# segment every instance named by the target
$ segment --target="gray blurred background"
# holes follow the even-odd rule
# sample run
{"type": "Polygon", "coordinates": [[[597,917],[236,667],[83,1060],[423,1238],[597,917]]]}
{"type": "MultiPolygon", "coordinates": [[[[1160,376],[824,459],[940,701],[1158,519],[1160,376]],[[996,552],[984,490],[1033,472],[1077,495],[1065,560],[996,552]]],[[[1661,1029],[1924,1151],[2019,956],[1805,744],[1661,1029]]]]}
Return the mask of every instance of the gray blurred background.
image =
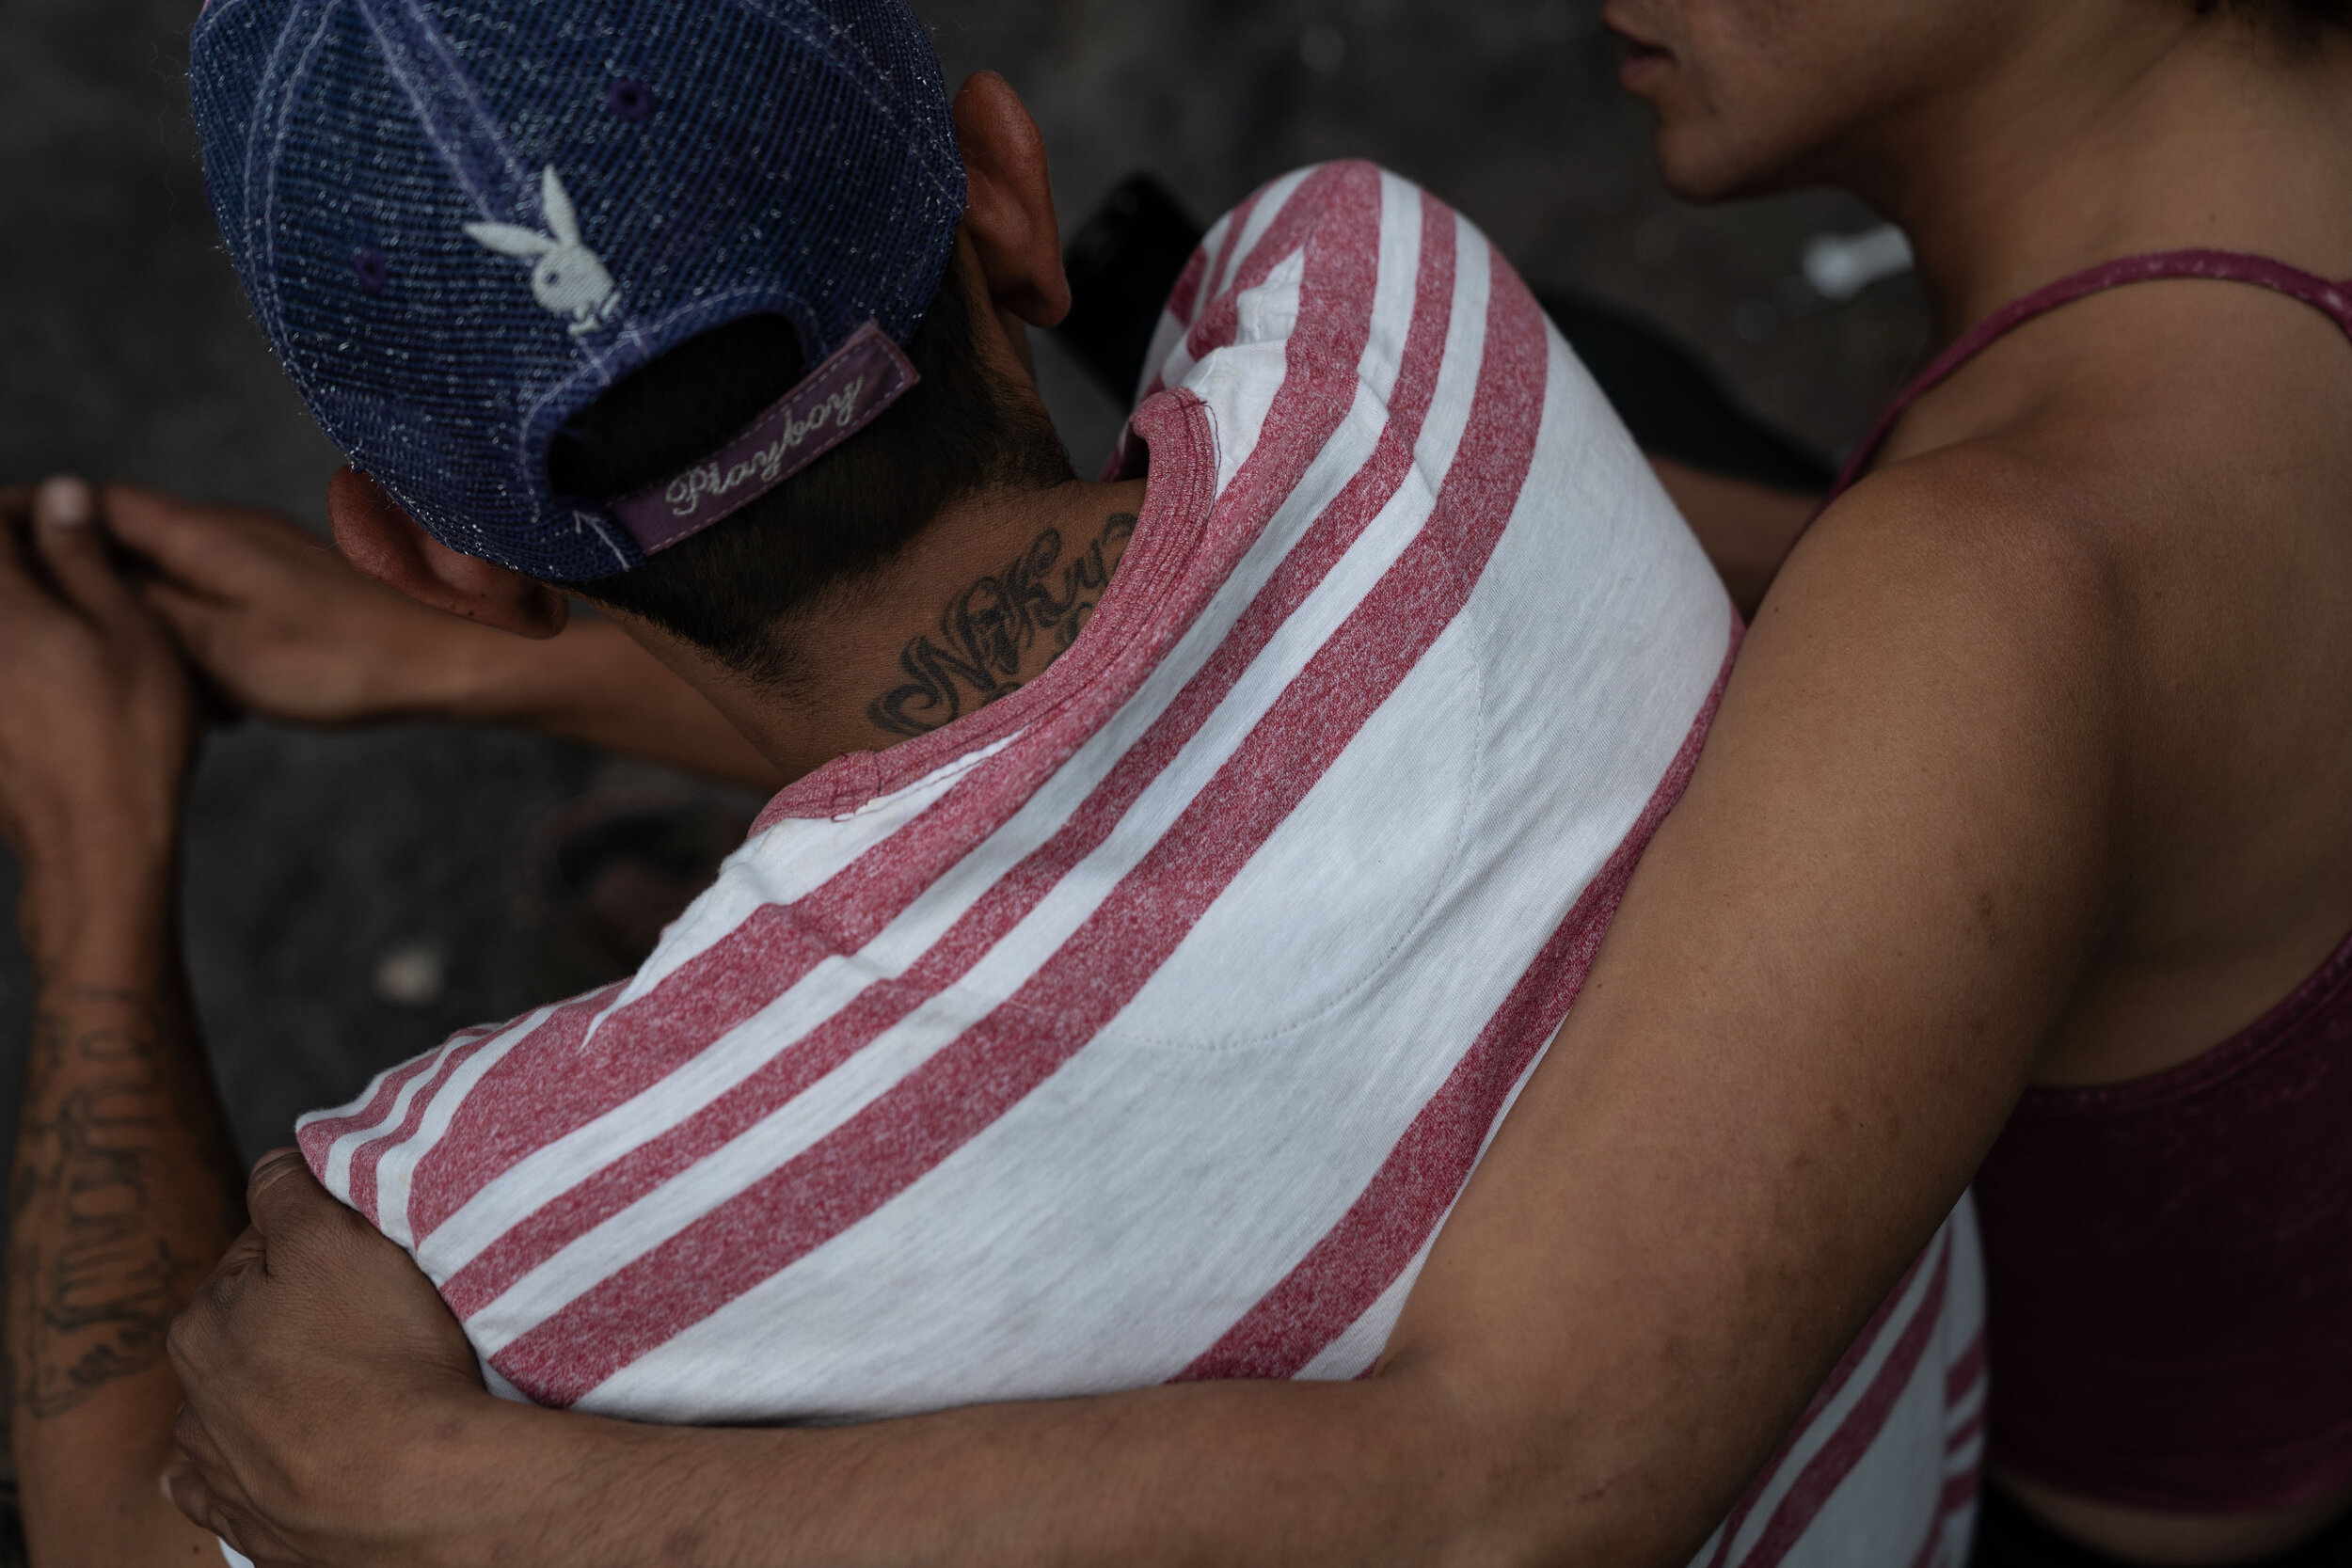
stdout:
{"type": "MultiPolygon", "coordinates": [[[[1907,277],[1832,304],[1799,276],[1807,238],[1866,230],[1874,220],[1852,201],[1817,193],[1703,211],[1675,201],[1650,167],[1646,111],[1620,96],[1595,0],[919,0],[952,83],[983,67],[1009,76],[1044,128],[1067,236],[1124,173],[1152,169],[1205,221],[1284,168],[1334,156],[1369,156],[1410,176],[1469,213],[1530,278],[1633,309],[1699,352],[1750,408],[1826,455],[1851,441],[1925,341],[1924,309],[1907,277]]],[[[186,916],[195,995],[239,1136],[248,1156],[285,1139],[295,1113],[350,1097],[372,1073],[468,1022],[509,1015],[596,979],[611,960],[568,939],[533,886],[532,847],[581,798],[695,800],[723,815],[740,803],[662,773],[527,736],[423,725],[330,735],[246,721],[210,740],[192,797],[186,916]]],[[[280,509],[323,529],[325,479],[339,461],[270,362],[214,236],[186,115],[183,42],[196,0],[0,0],[0,483],[70,469],[280,509]]],[[[1123,415],[1047,340],[1039,350],[1043,388],[1082,470],[1097,465],[1123,415]]],[[[13,928],[0,938],[0,1127],[13,1133],[28,997],[13,928]]],[[[0,851],[0,893],[13,908],[15,870],[0,851]]]]}

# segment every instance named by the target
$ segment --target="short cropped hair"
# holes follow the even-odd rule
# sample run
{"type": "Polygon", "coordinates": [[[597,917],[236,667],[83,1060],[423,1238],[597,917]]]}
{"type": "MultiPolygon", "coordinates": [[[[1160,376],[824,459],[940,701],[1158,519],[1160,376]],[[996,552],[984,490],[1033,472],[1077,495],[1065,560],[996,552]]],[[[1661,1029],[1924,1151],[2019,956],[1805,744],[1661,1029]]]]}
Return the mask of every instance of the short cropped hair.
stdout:
{"type": "MultiPolygon", "coordinates": [[[[800,673],[789,631],[792,618],[830,594],[872,580],[949,505],[993,490],[1051,485],[1074,477],[1066,453],[1032,388],[1012,383],[986,361],[979,334],[986,295],[961,252],[919,327],[903,348],[921,379],[866,428],[739,512],[619,576],[553,586],[656,623],[766,686],[788,688],[800,673]]],[[[780,315],[755,315],[699,335],[619,382],[560,432],[549,451],[549,478],[558,492],[602,500],[623,496],[674,474],[717,450],[802,379],[805,360],[793,325],[780,315]]]]}

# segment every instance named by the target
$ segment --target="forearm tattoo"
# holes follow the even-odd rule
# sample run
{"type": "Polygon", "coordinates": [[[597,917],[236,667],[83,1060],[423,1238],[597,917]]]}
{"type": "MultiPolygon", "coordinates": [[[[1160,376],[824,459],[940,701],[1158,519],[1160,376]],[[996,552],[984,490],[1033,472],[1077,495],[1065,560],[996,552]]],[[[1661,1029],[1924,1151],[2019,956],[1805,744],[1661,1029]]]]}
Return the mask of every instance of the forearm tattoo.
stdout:
{"type": "Polygon", "coordinates": [[[1050,639],[1055,655],[1068,648],[1082,630],[1110,580],[1117,558],[1136,524],[1135,514],[1115,514],[1093,542],[1068,561],[1061,532],[1049,527],[1009,565],[969,585],[944,609],[936,631],[917,637],[903,648],[899,661],[906,680],[869,704],[868,719],[879,729],[906,737],[922,735],[1018,689],[1025,658],[1041,639],[1050,639]]]}
{"type": "Polygon", "coordinates": [[[197,1119],[168,1053],[187,1043],[166,1039],[167,1026],[154,998],[143,992],[41,985],[31,1041],[34,1059],[12,1183],[9,1279],[15,1329],[11,1355],[16,1405],[35,1418],[54,1418],[75,1408],[116,1379],[142,1372],[162,1362],[167,1325],[212,1266],[201,1238],[186,1237],[168,1216],[187,1213],[189,1194],[164,1191],[193,1146],[186,1122],[197,1119]]]}

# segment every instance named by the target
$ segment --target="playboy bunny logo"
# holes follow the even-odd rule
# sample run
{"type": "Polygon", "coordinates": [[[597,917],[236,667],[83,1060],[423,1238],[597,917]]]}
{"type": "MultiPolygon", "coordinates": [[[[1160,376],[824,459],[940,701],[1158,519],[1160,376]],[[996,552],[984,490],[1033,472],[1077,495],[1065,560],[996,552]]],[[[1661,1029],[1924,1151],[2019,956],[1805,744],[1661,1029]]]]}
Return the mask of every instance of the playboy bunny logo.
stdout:
{"type": "Polygon", "coordinates": [[[467,223],[464,230],[484,246],[507,256],[535,261],[531,277],[534,297],[548,311],[572,316],[571,334],[580,337],[607,324],[618,308],[618,289],[599,258],[582,243],[575,209],[553,166],[543,170],[542,207],[551,236],[506,223],[467,223]]]}

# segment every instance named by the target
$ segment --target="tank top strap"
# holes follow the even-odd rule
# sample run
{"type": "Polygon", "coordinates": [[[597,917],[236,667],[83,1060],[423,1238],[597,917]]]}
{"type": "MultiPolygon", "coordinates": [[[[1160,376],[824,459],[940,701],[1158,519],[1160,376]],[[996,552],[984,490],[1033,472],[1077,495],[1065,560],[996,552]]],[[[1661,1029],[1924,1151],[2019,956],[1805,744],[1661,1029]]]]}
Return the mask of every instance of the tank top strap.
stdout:
{"type": "Polygon", "coordinates": [[[2012,301],[1976,325],[1931,361],[1885,408],[1846,462],[1827,500],[1834,501],[1863,476],[1898,420],[1922,397],[1995,341],[2025,323],[2084,296],[2130,284],[2165,279],[2205,278],[2256,285],[2302,300],[2330,316],[2348,337],[2352,337],[2352,283],[2338,283],[2266,257],[2211,249],[2184,249],[2122,258],[2076,273],[2012,301]]]}

